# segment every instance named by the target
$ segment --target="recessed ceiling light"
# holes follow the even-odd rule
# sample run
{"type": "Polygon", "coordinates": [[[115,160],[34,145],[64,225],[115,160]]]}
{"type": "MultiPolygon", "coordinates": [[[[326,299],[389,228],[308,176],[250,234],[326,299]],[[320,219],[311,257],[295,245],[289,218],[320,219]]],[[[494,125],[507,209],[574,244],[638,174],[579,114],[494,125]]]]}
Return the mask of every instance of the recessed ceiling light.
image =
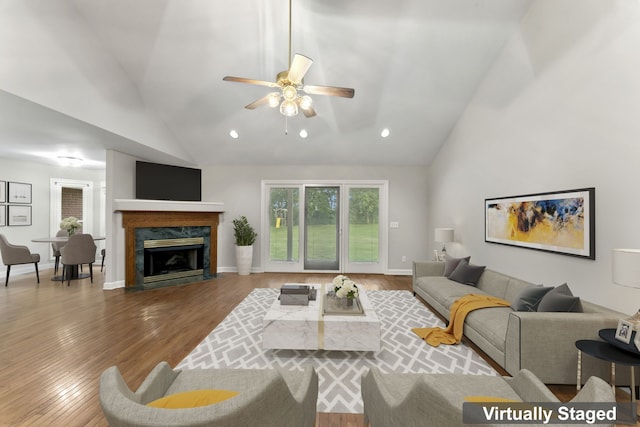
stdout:
{"type": "Polygon", "coordinates": [[[299,132],[299,136],[302,138],[307,138],[308,136],[308,132],[304,129],[303,129],[299,132]]]}
{"type": "Polygon", "coordinates": [[[390,132],[388,128],[384,128],[381,132],[381,137],[386,138],[390,135],[390,132]]]}
{"type": "Polygon", "coordinates": [[[231,130],[229,134],[233,139],[238,139],[239,137],[239,135],[237,131],[235,130],[231,130]]]}

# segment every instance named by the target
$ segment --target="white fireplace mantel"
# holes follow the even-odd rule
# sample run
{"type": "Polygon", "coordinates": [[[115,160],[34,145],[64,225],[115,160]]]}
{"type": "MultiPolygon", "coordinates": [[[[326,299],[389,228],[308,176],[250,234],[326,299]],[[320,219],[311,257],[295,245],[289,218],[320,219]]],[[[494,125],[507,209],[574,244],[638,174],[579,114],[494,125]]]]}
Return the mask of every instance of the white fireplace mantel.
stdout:
{"type": "Polygon", "coordinates": [[[177,201],[154,200],[138,199],[115,199],[113,206],[115,212],[122,211],[165,211],[188,212],[224,212],[224,204],[219,202],[199,202],[177,201]]]}

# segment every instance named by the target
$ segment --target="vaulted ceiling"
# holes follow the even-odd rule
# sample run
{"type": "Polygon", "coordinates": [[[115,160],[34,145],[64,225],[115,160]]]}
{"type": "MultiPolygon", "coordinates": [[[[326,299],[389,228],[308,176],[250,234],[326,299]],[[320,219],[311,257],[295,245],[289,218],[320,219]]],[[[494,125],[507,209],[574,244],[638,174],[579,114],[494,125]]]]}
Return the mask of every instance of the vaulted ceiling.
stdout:
{"type": "Polygon", "coordinates": [[[507,40],[516,31],[532,0],[292,0],[292,53],[301,53],[315,60],[305,78],[306,84],[354,87],[354,99],[313,95],[317,117],[305,118],[302,114],[287,120],[276,110],[267,106],[251,111],[242,107],[270,92],[270,88],[222,81],[225,75],[274,81],[278,72],[288,69],[289,0],[1,0],[0,9],[0,156],[48,162],[60,155],[75,155],[89,160],[87,167],[103,167],[105,149],[113,149],[153,161],[199,165],[232,164],[297,164],[428,165],[445,140],[507,40]],[[384,127],[391,131],[386,139],[379,135],[384,127]],[[309,135],[305,140],[298,135],[303,128],[309,135]],[[236,129],[237,140],[228,134],[236,129]]]}

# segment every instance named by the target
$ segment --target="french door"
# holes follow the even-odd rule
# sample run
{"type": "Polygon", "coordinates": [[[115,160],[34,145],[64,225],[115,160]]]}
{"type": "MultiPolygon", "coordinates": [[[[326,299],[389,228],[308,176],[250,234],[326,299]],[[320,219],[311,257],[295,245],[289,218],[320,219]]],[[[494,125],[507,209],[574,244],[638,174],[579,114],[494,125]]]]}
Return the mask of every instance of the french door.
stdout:
{"type": "Polygon", "coordinates": [[[291,272],[314,271],[353,273],[384,273],[387,253],[387,181],[369,181],[275,182],[263,181],[263,218],[262,222],[263,248],[265,271],[291,272]]]}
{"type": "Polygon", "coordinates": [[[305,186],[304,190],[305,197],[303,226],[304,230],[304,270],[319,270],[340,271],[341,228],[340,213],[340,186],[305,186]]]}

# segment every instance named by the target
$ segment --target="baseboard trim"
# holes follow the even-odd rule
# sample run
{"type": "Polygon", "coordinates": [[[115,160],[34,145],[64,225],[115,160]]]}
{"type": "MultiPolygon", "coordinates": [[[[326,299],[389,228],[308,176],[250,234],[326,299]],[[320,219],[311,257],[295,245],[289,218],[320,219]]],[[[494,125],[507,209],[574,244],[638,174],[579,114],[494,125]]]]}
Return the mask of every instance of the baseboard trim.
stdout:
{"type": "MultiPolygon", "coordinates": [[[[18,276],[18,275],[35,274],[35,268],[32,262],[28,264],[24,264],[14,265],[11,267],[10,280],[11,282],[11,277],[18,276]]],[[[54,263],[48,263],[38,262],[38,268],[41,274],[43,271],[54,267],[54,263]]],[[[5,278],[6,276],[6,266],[2,266],[4,267],[0,272],[0,277],[5,278]]],[[[43,279],[42,274],[40,279],[43,279]]]]}
{"type": "MultiPolygon", "coordinates": [[[[218,266],[217,271],[217,273],[237,273],[238,271],[237,267],[222,267],[218,266]]],[[[250,273],[254,274],[257,273],[264,273],[264,269],[260,267],[252,267],[250,271],[250,273]]]]}
{"type": "MultiPolygon", "coordinates": [[[[389,269],[384,273],[385,275],[408,276],[412,275],[413,271],[410,269],[389,269]]],[[[217,273],[237,273],[238,270],[237,267],[222,267],[218,266],[217,273]]],[[[262,267],[251,267],[251,274],[262,273],[266,272],[262,267]]],[[[302,271],[298,273],[305,273],[302,271]]]]}
{"type": "Polygon", "coordinates": [[[390,269],[384,274],[389,275],[407,275],[409,276],[413,274],[412,270],[410,269],[390,269]]]}
{"type": "Polygon", "coordinates": [[[104,282],[103,286],[103,290],[112,290],[116,289],[123,288],[125,287],[125,283],[124,279],[119,281],[109,282],[104,282]]]}

